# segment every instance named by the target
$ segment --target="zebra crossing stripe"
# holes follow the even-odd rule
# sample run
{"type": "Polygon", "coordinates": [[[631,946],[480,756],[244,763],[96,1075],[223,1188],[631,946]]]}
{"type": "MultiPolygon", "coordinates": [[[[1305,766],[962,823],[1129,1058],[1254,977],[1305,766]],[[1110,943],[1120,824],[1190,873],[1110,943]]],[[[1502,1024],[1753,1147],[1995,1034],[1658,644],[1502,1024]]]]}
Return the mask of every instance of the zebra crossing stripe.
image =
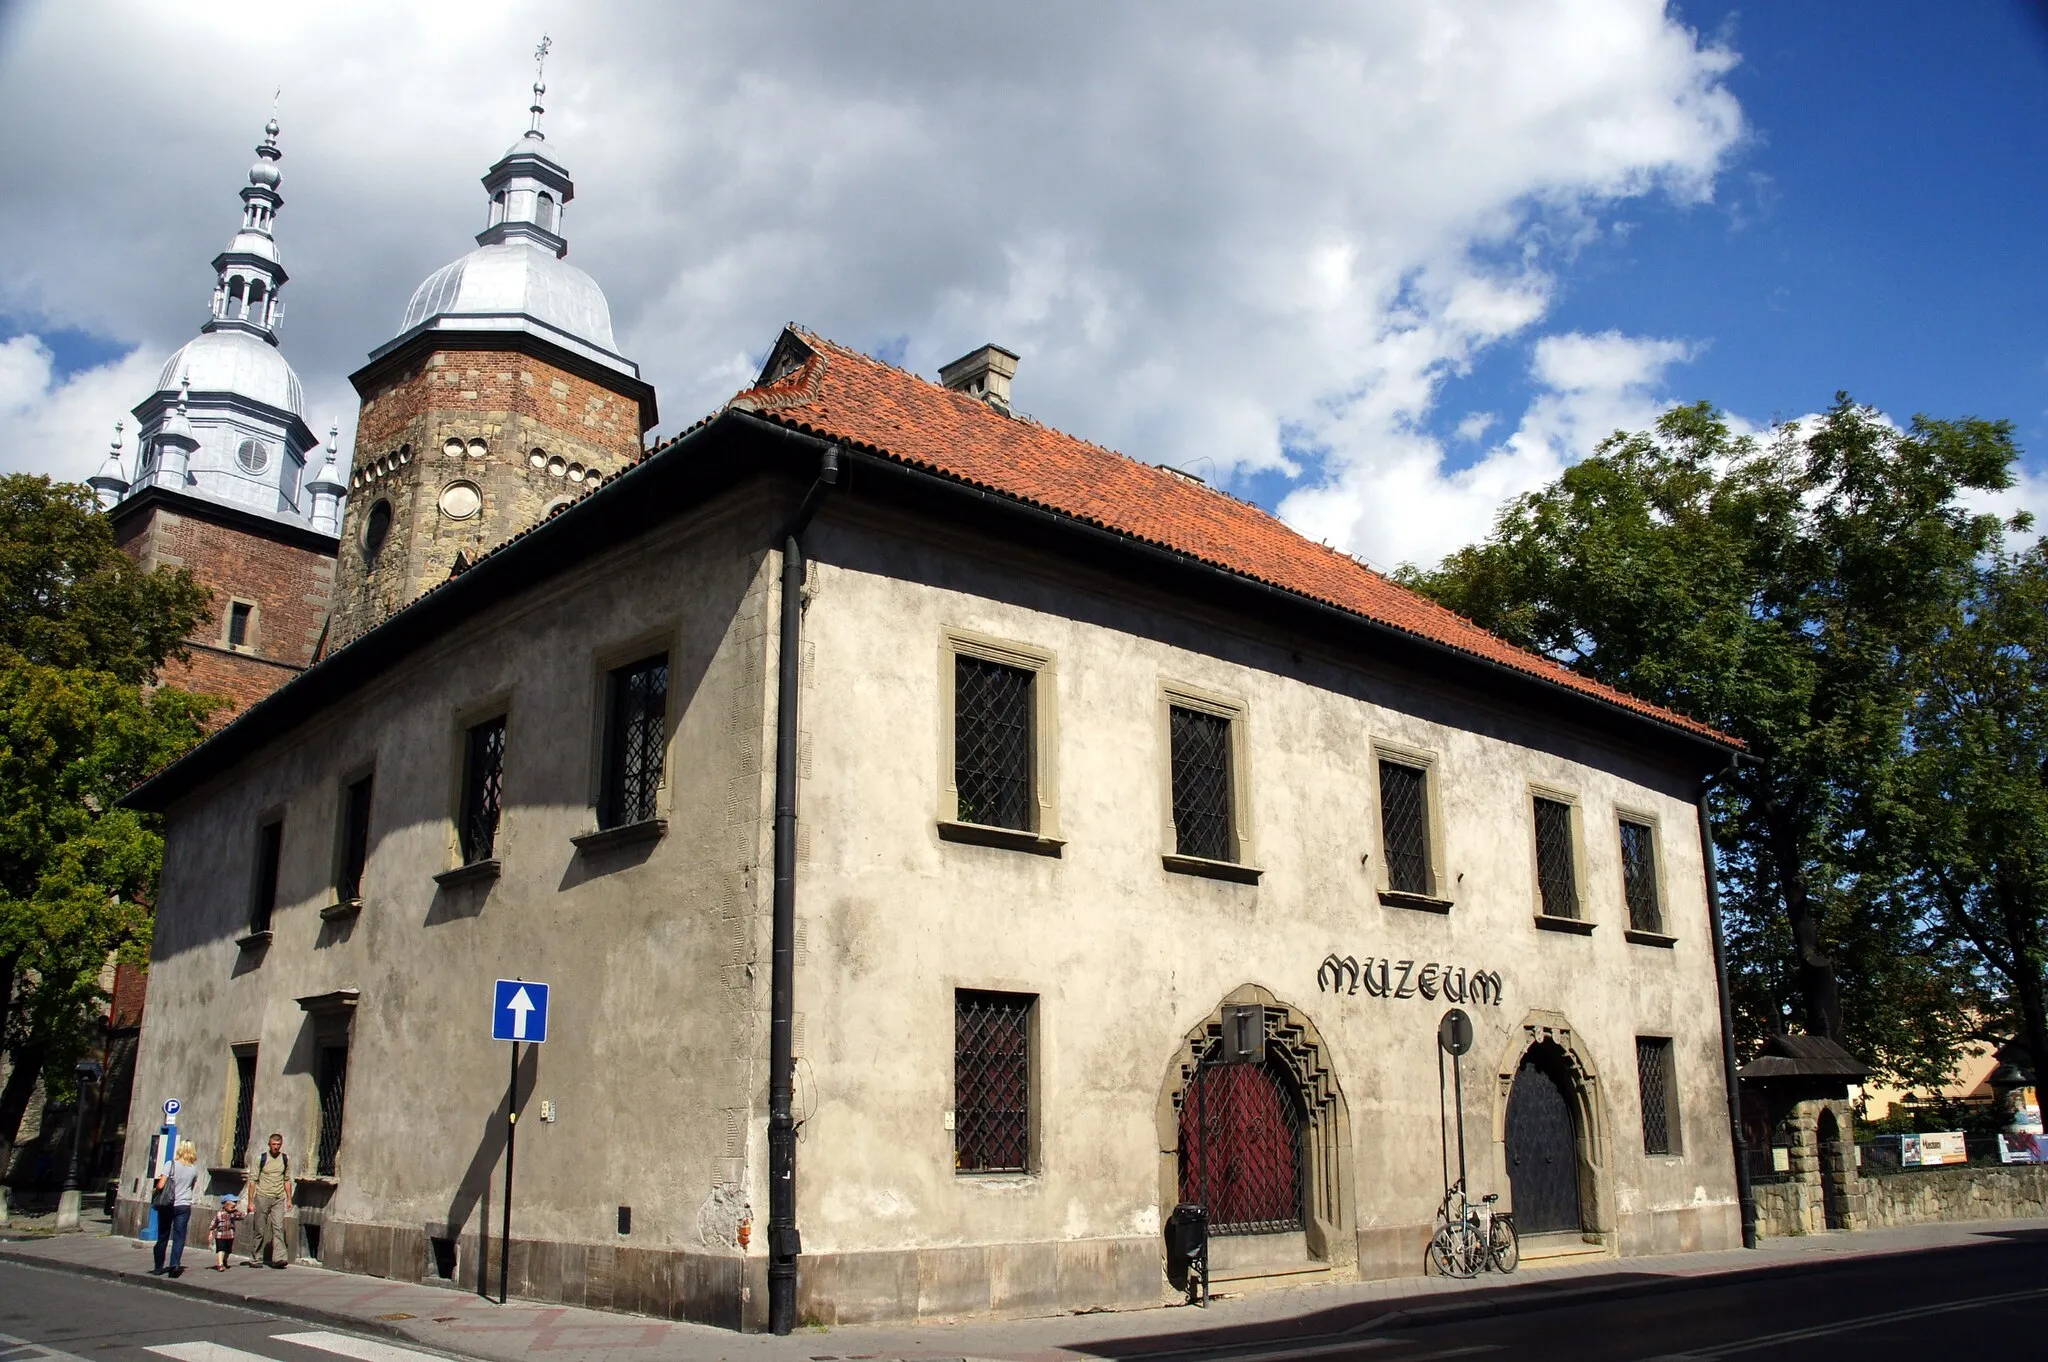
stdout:
{"type": "Polygon", "coordinates": [[[0,1362],[86,1362],[76,1355],[5,1334],[0,1334],[0,1362]]]}
{"type": "Polygon", "coordinates": [[[259,1354],[207,1341],[188,1342],[149,1346],[145,1351],[173,1359],[177,1362],[276,1362],[259,1354]]]}
{"type": "Polygon", "coordinates": [[[276,1340],[332,1353],[361,1362],[448,1362],[443,1356],[410,1349],[375,1340],[326,1331],[309,1331],[274,1336],[276,1340]]]}

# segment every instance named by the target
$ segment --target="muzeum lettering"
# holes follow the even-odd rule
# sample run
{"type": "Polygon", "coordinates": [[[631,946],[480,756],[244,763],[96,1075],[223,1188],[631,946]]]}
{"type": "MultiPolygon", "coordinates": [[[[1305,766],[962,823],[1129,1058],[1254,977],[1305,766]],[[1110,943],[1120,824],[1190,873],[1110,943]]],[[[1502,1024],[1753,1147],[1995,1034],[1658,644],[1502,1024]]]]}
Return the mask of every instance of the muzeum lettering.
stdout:
{"type": "Polygon", "coordinates": [[[1503,998],[1503,977],[1495,971],[1424,962],[1373,957],[1340,956],[1332,952],[1324,958],[1317,972],[1318,991],[1352,997],[1362,989],[1371,997],[1442,999],[1456,1003],[1499,1006],[1503,998]]]}

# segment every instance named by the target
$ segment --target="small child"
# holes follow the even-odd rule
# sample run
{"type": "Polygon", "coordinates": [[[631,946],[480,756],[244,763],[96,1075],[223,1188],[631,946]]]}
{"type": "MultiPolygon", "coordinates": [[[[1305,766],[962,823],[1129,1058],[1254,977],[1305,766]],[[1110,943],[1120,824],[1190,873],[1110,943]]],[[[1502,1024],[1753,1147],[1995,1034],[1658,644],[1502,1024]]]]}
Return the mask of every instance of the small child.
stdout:
{"type": "Polygon", "coordinates": [[[236,1197],[230,1195],[222,1198],[220,1207],[212,1221],[209,1233],[216,1260],[212,1270],[227,1271],[230,1265],[229,1260],[234,1246],[236,1222],[241,1218],[236,1197]]]}

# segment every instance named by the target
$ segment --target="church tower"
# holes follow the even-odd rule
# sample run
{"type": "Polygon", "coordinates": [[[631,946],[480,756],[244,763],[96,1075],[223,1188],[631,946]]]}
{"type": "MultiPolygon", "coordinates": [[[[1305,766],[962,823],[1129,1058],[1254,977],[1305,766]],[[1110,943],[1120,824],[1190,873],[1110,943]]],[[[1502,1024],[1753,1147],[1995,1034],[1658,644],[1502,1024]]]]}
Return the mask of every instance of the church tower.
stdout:
{"type": "Polygon", "coordinates": [[[109,516],[117,543],[146,566],[186,566],[213,594],[211,616],[188,641],[192,661],[167,667],[166,678],[187,688],[225,695],[240,709],[267,694],[311,662],[324,634],[344,489],[330,444],[327,467],[307,475],[320,443],[308,425],[300,380],[277,347],[286,274],[273,233],[282,201],[277,122],[271,120],[242,191],[241,226],[212,263],[216,282],[201,333],[169,357],[153,393],[133,409],[139,432],[132,469],[123,455],[118,425],[112,453],[90,483],[109,516]]]}
{"type": "Polygon", "coordinates": [[[540,127],[544,86],[535,80],[531,127],[485,174],[488,220],[475,249],[430,275],[413,294],[396,337],[379,347],[351,378],[362,401],[342,530],[330,647],[342,647],[448,577],[459,555],[471,559],[533,524],[592,480],[618,472],[640,458],[644,433],[657,421],[654,390],[616,349],[607,300],[591,276],[567,262],[562,212],[575,193],[569,173],[548,149],[540,127]]]}

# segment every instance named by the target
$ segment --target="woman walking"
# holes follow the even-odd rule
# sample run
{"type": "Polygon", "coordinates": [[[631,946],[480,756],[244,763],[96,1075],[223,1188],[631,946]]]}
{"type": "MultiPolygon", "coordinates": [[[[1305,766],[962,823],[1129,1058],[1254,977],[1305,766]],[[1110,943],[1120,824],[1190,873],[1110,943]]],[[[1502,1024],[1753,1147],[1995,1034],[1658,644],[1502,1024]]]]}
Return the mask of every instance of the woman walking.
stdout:
{"type": "Polygon", "coordinates": [[[157,1178],[152,1203],[156,1214],[157,1228],[152,1275],[167,1275],[174,1278],[183,1275],[182,1256],[200,1175],[197,1165],[197,1151],[194,1141],[184,1140],[177,1144],[173,1161],[168,1171],[157,1178]]]}

